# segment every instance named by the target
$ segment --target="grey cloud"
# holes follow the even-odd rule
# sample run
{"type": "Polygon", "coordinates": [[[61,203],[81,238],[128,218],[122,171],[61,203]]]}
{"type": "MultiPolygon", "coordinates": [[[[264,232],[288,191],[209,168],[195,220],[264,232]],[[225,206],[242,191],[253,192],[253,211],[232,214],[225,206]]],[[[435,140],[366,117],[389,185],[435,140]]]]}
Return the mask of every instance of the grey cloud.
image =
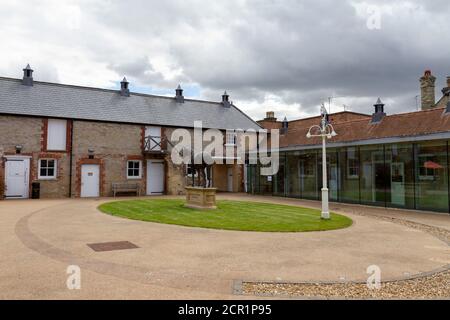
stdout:
{"type": "Polygon", "coordinates": [[[43,42],[56,43],[69,51],[72,46],[81,46],[86,51],[86,58],[105,63],[111,71],[134,80],[141,85],[164,87],[172,90],[177,83],[200,86],[202,98],[219,100],[224,89],[228,90],[235,103],[245,111],[245,102],[263,103],[267,96],[278,96],[281,104],[293,106],[299,114],[313,114],[317,112],[317,106],[329,96],[346,96],[335,101],[337,105],[347,104],[353,111],[372,112],[372,104],[378,96],[388,102],[386,107],[391,113],[415,110],[415,97],[419,92],[419,78],[425,69],[431,69],[438,79],[437,90],[445,85],[445,76],[450,75],[450,32],[450,4],[447,0],[427,1],[412,0],[395,2],[386,0],[364,2],[382,7],[393,6],[392,13],[384,12],[381,17],[381,30],[369,30],[366,25],[366,16],[358,14],[354,6],[364,1],[307,0],[301,1],[242,0],[218,1],[141,1],[126,1],[85,2],[82,7],[83,18],[80,32],[71,32],[69,39],[64,39],[65,30],[56,30],[52,35],[46,23],[24,26],[29,34],[44,32],[43,42]],[[164,73],[167,68],[180,71],[174,78],[164,73]],[[162,60],[169,64],[165,70],[158,65],[162,60]]]}

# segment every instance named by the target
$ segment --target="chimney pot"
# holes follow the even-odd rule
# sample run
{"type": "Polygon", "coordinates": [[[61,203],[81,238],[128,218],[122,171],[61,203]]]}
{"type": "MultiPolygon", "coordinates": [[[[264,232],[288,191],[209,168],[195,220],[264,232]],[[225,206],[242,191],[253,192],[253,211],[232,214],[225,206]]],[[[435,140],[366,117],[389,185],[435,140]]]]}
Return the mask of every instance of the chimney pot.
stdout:
{"type": "Polygon", "coordinates": [[[229,94],[228,96],[227,92],[226,90],[222,96],[222,103],[224,107],[230,107],[231,105],[229,101],[229,94]]]}
{"type": "Polygon", "coordinates": [[[33,86],[33,79],[32,75],[34,70],[32,69],[31,68],[29,64],[27,64],[27,65],[23,70],[24,74],[23,75],[23,82],[22,80],[23,85],[29,86],[33,86]]]}
{"type": "Polygon", "coordinates": [[[379,97],[377,101],[374,105],[375,109],[375,112],[373,113],[371,122],[373,123],[377,123],[382,121],[382,120],[386,115],[385,111],[384,113],[384,108],[385,104],[383,103],[382,102],[380,98],[379,97]]]}
{"type": "Polygon", "coordinates": [[[184,103],[183,88],[182,90],[181,85],[178,85],[177,89],[175,90],[176,92],[176,97],[175,95],[176,102],[183,103],[184,103]]]}
{"type": "Polygon", "coordinates": [[[125,97],[129,97],[130,95],[129,87],[129,83],[126,78],[125,76],[121,82],[121,86],[120,95],[125,97]]]}

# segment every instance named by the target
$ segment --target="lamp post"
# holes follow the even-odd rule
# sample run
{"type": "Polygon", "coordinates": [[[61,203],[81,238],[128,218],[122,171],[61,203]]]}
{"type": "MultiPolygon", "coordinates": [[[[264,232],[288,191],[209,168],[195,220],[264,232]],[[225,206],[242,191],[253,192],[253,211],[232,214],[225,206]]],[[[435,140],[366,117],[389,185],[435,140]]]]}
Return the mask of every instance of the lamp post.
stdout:
{"type": "Polygon", "coordinates": [[[321,110],[321,115],[322,117],[320,127],[319,125],[315,125],[310,128],[306,136],[307,138],[318,137],[322,137],[322,165],[323,183],[321,191],[322,191],[322,208],[321,219],[330,219],[329,207],[329,203],[328,199],[329,195],[329,191],[327,187],[327,173],[326,150],[326,138],[330,139],[337,135],[332,125],[328,121],[327,116],[327,112],[325,107],[322,103],[321,110]],[[312,133],[313,130],[317,130],[317,133],[313,134],[312,133]]]}

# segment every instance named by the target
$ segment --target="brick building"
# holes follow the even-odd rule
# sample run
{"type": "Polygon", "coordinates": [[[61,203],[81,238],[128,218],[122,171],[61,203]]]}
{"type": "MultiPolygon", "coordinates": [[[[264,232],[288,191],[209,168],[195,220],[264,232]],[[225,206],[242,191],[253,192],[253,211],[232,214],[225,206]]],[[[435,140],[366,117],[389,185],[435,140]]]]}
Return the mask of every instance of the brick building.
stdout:
{"type": "MultiPolygon", "coordinates": [[[[355,203],[369,205],[450,212],[449,164],[450,158],[450,77],[447,78],[447,86],[442,91],[442,96],[436,103],[435,96],[435,78],[430,71],[426,71],[420,82],[422,100],[421,111],[390,115],[381,100],[376,101],[373,115],[350,112],[341,112],[328,115],[329,119],[338,135],[327,142],[327,165],[329,196],[331,201],[355,203]]],[[[267,117],[258,123],[268,129],[280,129],[280,169],[277,175],[270,177],[260,176],[258,165],[248,167],[248,190],[253,193],[274,195],[319,200],[321,196],[322,180],[321,138],[308,139],[306,135],[311,126],[320,124],[321,117],[315,117],[290,121],[277,121],[273,112],[268,112],[267,117]]]]}
{"type": "MultiPolygon", "coordinates": [[[[232,137],[227,136],[226,130],[241,129],[260,129],[259,125],[253,121],[229,101],[228,94],[223,94],[221,102],[202,101],[184,98],[182,89],[178,86],[174,97],[168,97],[131,93],[126,79],[122,80],[120,91],[33,81],[33,71],[29,65],[23,71],[23,79],[0,78],[0,198],[27,198],[31,196],[31,185],[39,182],[41,198],[112,196],[112,183],[138,182],[141,194],[183,194],[188,178],[186,165],[174,165],[171,160],[167,141],[174,129],[181,128],[193,131],[194,121],[202,121],[204,129],[220,129],[224,135],[224,145],[233,147],[232,137]]],[[[239,192],[243,190],[244,183],[243,166],[234,164],[214,164],[211,170],[210,177],[212,184],[221,191],[239,192]]]]}

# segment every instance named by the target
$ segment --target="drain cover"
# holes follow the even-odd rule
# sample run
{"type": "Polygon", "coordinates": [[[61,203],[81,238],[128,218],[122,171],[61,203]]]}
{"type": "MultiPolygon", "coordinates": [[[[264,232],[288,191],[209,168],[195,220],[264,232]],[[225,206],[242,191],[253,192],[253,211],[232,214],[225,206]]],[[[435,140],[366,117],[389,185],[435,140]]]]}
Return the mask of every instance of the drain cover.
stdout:
{"type": "Polygon", "coordinates": [[[139,248],[138,246],[128,241],[119,241],[117,242],[113,242],[95,243],[87,244],[90,248],[97,252],[106,251],[122,250],[139,248]]]}

